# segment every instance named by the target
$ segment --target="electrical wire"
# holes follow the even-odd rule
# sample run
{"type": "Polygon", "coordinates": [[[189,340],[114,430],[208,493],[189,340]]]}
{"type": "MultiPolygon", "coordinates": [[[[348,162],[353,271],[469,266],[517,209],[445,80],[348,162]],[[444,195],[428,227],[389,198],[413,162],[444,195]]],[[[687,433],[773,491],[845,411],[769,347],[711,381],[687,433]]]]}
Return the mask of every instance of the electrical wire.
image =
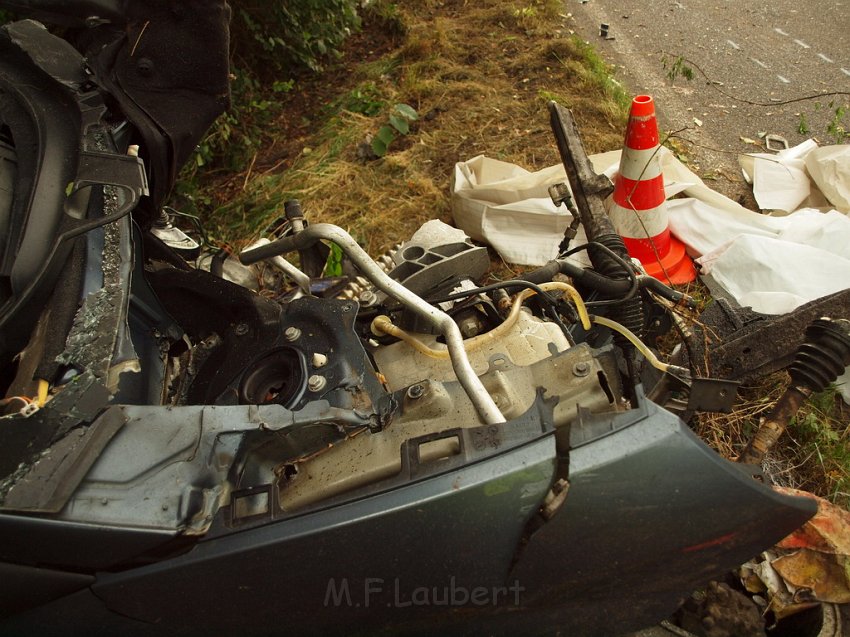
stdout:
{"type": "Polygon", "coordinates": [[[176,209],[170,206],[163,206],[163,210],[167,211],[174,216],[188,219],[201,241],[201,247],[205,247],[211,245],[203,223],[199,217],[176,209]]]}

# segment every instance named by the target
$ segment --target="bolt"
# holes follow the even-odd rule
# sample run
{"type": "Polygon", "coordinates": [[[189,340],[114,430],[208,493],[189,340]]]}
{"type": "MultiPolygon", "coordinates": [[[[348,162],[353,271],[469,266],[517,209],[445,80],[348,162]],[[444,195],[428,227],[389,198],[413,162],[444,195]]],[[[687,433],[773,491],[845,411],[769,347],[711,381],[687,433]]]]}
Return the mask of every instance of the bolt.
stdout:
{"type": "Polygon", "coordinates": [[[377,300],[377,296],[373,291],[369,290],[365,290],[360,294],[359,299],[360,303],[364,306],[369,306],[373,304],[377,300]]]}
{"type": "Polygon", "coordinates": [[[586,361],[579,361],[573,365],[573,374],[578,377],[582,377],[587,375],[590,371],[590,364],[586,361]]]}
{"type": "Polygon", "coordinates": [[[296,341],[301,335],[301,330],[295,327],[288,327],[284,332],[284,336],[287,341],[292,342],[296,341]]]}
{"type": "Polygon", "coordinates": [[[327,381],[325,377],[320,375],[311,375],[308,380],[308,389],[312,392],[318,392],[325,388],[327,381]]]}
{"type": "Polygon", "coordinates": [[[243,336],[247,334],[249,330],[249,325],[243,322],[236,325],[234,329],[236,336],[243,336]]]}
{"type": "Polygon", "coordinates": [[[152,61],[148,58],[140,58],[137,63],[137,70],[140,75],[145,76],[149,76],[153,73],[154,65],[152,61]]]}
{"type": "Polygon", "coordinates": [[[462,336],[465,339],[471,338],[481,333],[482,327],[481,323],[476,316],[470,315],[461,319],[458,323],[462,336]]]}
{"type": "Polygon", "coordinates": [[[352,305],[346,303],[346,304],[342,306],[342,312],[345,313],[350,312],[352,308],[352,305]]]}
{"type": "Polygon", "coordinates": [[[417,384],[410,387],[407,392],[407,396],[411,399],[417,399],[421,397],[424,393],[425,390],[422,384],[417,384]]]}

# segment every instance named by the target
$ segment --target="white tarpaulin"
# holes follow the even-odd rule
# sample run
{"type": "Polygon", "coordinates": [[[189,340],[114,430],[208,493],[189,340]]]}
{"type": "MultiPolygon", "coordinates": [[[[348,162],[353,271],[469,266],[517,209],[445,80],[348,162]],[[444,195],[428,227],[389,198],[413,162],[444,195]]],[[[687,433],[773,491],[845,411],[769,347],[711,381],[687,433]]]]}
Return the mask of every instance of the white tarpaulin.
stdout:
{"type": "Polygon", "coordinates": [[[556,166],[533,173],[515,165],[478,155],[469,161],[456,163],[452,186],[452,211],[455,224],[474,239],[489,244],[509,263],[537,266],[542,265],[557,256],[558,248],[572,217],[565,207],[556,208],[548,193],[548,186],[566,179],[563,166],[556,166]]]}
{"type": "MultiPolygon", "coordinates": [[[[474,239],[491,245],[505,261],[516,264],[536,266],[543,265],[557,256],[558,247],[572,218],[565,206],[556,209],[547,192],[550,185],[567,181],[563,166],[557,165],[535,172],[530,172],[516,165],[478,155],[470,161],[456,163],[452,186],[452,212],[455,224],[474,239]]],[[[702,186],[706,192],[713,193],[666,149],[661,147],[659,154],[665,174],[665,195],[670,197],[692,187],[702,186]],[[669,163],[672,177],[668,180],[665,163],[669,163]]],[[[595,172],[611,177],[618,168],[621,150],[590,156],[595,172]]],[[[576,245],[586,241],[581,227],[574,241],[576,245]]]]}
{"type": "Polygon", "coordinates": [[[805,158],[806,168],[811,178],[829,201],[838,210],[845,213],[850,213],[850,145],[837,145],[814,149],[805,158]]]}

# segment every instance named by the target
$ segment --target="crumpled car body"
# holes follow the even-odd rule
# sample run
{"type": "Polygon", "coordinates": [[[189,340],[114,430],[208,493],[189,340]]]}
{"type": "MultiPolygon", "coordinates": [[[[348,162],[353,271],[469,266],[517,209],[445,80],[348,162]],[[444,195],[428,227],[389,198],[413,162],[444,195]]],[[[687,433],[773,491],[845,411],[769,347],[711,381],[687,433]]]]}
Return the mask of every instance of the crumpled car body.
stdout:
{"type": "MultiPolygon", "coordinates": [[[[384,274],[365,268],[337,295],[310,286],[293,294],[290,285],[273,299],[182,256],[157,234],[154,218],[182,157],[169,134],[191,141],[208,125],[164,124],[155,109],[145,109],[144,86],[126,90],[125,39],[113,41],[126,9],[79,2],[82,16],[99,8],[110,58],[86,57],[33,21],[11,23],[0,33],[4,179],[11,193],[0,212],[5,238],[2,255],[2,350],[5,415],[0,420],[0,629],[2,634],[311,634],[615,634],[657,621],[673,611],[682,596],[781,539],[815,513],[809,500],[777,494],[706,447],[679,418],[645,397],[642,387],[625,378],[616,345],[548,321],[539,307],[521,308],[485,346],[468,342],[495,329],[496,303],[477,291],[471,301],[433,301],[479,335],[466,338],[473,375],[504,418],[484,418],[452,356],[433,356],[443,345],[408,297],[435,299],[466,288],[489,265],[485,250],[443,228],[412,238],[384,262],[384,274]],[[380,312],[427,344],[419,348],[373,333],[368,328],[380,312]]],[[[301,268],[317,255],[306,245],[299,248],[301,268]]],[[[251,271],[232,260],[228,267],[250,279],[251,271]]],[[[219,90],[203,112],[222,104],[219,90]]],[[[47,1],[41,12],[62,11],[47,1]]]]}

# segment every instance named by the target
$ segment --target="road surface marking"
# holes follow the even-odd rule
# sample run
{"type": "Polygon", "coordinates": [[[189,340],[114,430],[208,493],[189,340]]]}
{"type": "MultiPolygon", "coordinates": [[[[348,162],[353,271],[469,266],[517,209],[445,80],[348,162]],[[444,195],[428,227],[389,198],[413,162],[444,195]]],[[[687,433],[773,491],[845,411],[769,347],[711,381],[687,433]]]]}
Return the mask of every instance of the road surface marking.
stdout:
{"type": "Polygon", "coordinates": [[[786,36],[790,35],[789,34],[781,29],[782,28],[774,28],[774,31],[781,35],[786,36]]]}
{"type": "Polygon", "coordinates": [[[850,76],[850,70],[847,69],[843,67],[842,66],[841,70],[844,74],[850,76]]]}
{"type": "Polygon", "coordinates": [[[740,46],[738,44],[731,40],[727,40],[727,43],[735,49],[738,50],[740,50],[740,46]]]}
{"type": "Polygon", "coordinates": [[[797,44],[803,48],[807,49],[811,48],[808,44],[803,41],[798,39],[794,39],[793,41],[797,44]]]}
{"type": "Polygon", "coordinates": [[[768,65],[761,61],[755,58],[751,58],[752,61],[761,67],[765,69],[769,69],[770,68],[768,65]]]}
{"type": "Polygon", "coordinates": [[[782,82],[786,84],[790,84],[791,83],[790,80],[781,75],[777,75],[777,78],[782,82]]]}
{"type": "Polygon", "coordinates": [[[824,61],[828,63],[832,63],[834,62],[831,58],[821,53],[817,53],[818,57],[822,59],[824,61]]]}

